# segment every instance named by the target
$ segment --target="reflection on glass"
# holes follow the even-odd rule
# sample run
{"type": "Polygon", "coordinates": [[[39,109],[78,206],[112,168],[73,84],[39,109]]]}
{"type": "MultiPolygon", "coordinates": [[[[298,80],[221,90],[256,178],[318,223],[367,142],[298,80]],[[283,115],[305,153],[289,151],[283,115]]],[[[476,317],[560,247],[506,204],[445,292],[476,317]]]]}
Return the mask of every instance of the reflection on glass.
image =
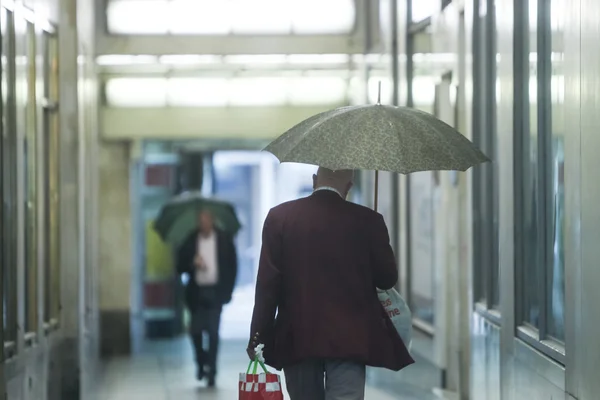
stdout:
{"type": "MultiPolygon", "coordinates": [[[[552,171],[550,204],[552,204],[553,217],[548,225],[552,230],[553,234],[551,263],[548,265],[551,285],[550,290],[550,300],[548,320],[549,322],[547,331],[549,336],[559,340],[564,341],[564,232],[564,202],[565,198],[564,189],[564,89],[563,60],[564,49],[562,45],[563,41],[559,40],[552,40],[552,54],[558,53],[552,60],[551,64],[552,70],[551,97],[552,123],[551,127],[552,143],[552,163],[550,167],[552,171]]],[[[564,25],[563,12],[551,12],[551,28],[559,34],[564,32],[564,25]]],[[[562,4],[563,0],[551,0],[551,10],[557,10],[562,4]]]]}
{"type": "MultiPolygon", "coordinates": [[[[529,47],[530,54],[529,81],[529,88],[524,94],[528,96],[529,107],[529,138],[524,139],[524,155],[522,176],[523,182],[523,247],[523,284],[522,288],[523,308],[523,320],[533,326],[539,328],[540,297],[539,293],[540,279],[538,266],[540,261],[538,248],[543,244],[543,232],[538,232],[539,191],[538,186],[538,140],[537,85],[538,77],[537,44],[535,26],[530,26],[529,47]]],[[[531,5],[536,1],[529,0],[529,21],[537,21],[537,8],[531,5]]]]}

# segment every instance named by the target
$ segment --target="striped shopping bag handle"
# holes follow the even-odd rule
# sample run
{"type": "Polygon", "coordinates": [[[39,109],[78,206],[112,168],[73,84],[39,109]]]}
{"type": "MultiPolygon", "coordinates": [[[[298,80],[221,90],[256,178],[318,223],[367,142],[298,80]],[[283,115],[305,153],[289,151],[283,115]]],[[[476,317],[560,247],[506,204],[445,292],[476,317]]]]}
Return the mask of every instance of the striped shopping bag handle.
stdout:
{"type": "Polygon", "coordinates": [[[256,375],[258,368],[259,364],[263,370],[267,375],[268,373],[268,369],[267,371],[266,367],[263,362],[258,359],[258,357],[257,357],[252,361],[250,361],[247,371],[247,374],[249,374],[251,369],[254,365],[252,374],[255,375],[256,375]]]}

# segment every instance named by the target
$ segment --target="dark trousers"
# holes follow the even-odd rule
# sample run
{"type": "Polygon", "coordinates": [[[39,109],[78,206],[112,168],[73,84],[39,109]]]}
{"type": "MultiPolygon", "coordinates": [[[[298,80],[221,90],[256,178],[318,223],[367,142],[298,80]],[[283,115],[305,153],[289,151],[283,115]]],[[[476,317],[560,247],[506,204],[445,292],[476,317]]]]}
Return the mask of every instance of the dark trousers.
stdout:
{"type": "Polygon", "coordinates": [[[338,360],[312,360],[284,368],[287,389],[291,400],[364,400],[366,373],[365,364],[338,360]]]}
{"type": "Polygon", "coordinates": [[[191,322],[190,333],[195,353],[196,360],[199,370],[207,372],[208,376],[214,378],[217,372],[217,361],[219,342],[219,331],[222,308],[221,304],[211,306],[203,306],[194,311],[191,316],[191,322]],[[203,338],[205,334],[208,336],[208,347],[206,350],[203,345],[203,338]]]}

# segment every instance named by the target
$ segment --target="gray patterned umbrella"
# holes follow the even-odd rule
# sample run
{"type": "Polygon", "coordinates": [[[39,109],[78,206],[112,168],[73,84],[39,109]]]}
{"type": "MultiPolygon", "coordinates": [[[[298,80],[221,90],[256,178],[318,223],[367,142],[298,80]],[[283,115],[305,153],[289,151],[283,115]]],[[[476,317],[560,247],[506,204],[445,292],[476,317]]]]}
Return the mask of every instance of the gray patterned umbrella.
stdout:
{"type": "Polygon", "coordinates": [[[464,171],[473,166],[490,160],[465,137],[452,127],[432,115],[416,109],[377,104],[343,107],[318,114],[307,119],[293,127],[267,146],[265,150],[271,152],[282,162],[294,162],[318,165],[334,170],[345,169],[359,169],[388,171],[405,174],[421,171],[436,170],[455,170],[464,171]]]}

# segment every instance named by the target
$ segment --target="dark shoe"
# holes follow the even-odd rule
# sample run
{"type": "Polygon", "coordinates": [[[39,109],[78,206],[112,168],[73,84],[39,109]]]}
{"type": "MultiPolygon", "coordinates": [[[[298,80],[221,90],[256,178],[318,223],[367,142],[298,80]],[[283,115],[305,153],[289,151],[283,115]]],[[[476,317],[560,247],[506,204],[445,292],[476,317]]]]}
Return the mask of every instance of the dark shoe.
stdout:
{"type": "Polygon", "coordinates": [[[203,367],[199,367],[197,371],[197,380],[202,381],[204,379],[205,375],[205,373],[203,367]]]}
{"type": "Polygon", "coordinates": [[[214,388],[216,384],[216,381],[214,376],[210,376],[212,377],[209,377],[208,382],[208,387],[210,388],[214,388]]]}

